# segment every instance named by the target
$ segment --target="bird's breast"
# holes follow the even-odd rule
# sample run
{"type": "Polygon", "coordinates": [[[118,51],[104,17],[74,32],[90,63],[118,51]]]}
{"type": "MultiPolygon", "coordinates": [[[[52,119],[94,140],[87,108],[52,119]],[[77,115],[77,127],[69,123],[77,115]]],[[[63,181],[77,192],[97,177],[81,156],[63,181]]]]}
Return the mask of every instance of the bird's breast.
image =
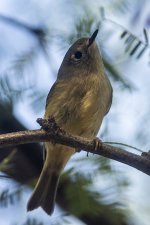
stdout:
{"type": "Polygon", "coordinates": [[[84,136],[88,138],[93,138],[97,133],[100,127],[103,118],[107,110],[109,98],[107,90],[109,90],[105,79],[100,76],[90,75],[92,76],[87,77],[84,79],[74,79],[70,80],[67,84],[65,83],[58,83],[56,90],[47,107],[45,117],[54,116],[58,124],[67,131],[73,134],[78,135],[84,136]]]}
{"type": "Polygon", "coordinates": [[[67,130],[73,134],[79,135],[87,137],[94,137],[97,133],[98,131],[104,115],[104,111],[102,101],[102,96],[103,98],[100,88],[99,81],[92,80],[90,79],[91,80],[85,82],[81,85],[80,83],[71,89],[67,99],[62,108],[60,113],[62,116],[61,115],[62,126],[67,130]],[[65,120],[65,125],[64,123],[65,120]]]}

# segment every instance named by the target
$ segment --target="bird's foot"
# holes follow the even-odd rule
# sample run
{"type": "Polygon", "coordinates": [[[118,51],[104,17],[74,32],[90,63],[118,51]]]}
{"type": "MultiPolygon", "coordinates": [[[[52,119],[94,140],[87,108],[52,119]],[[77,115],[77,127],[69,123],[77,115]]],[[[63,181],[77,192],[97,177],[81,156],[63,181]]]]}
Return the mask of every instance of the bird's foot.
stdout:
{"type": "MultiPolygon", "coordinates": [[[[102,145],[102,141],[97,137],[93,139],[94,148],[93,153],[93,154],[98,150],[100,149],[102,145]]],[[[89,153],[88,151],[87,154],[87,158],[89,154],[89,153]]]]}
{"type": "Polygon", "coordinates": [[[96,151],[101,148],[102,144],[102,142],[97,136],[96,139],[95,137],[93,141],[94,143],[94,151],[96,151]]]}

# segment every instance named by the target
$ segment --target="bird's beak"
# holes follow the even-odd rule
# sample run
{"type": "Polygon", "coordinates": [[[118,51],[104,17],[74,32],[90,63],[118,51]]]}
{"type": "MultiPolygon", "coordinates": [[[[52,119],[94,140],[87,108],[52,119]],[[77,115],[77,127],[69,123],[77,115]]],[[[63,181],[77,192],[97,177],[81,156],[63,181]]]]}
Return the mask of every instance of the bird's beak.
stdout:
{"type": "Polygon", "coordinates": [[[91,46],[95,39],[98,33],[98,29],[96,30],[95,31],[89,39],[88,42],[88,47],[91,46]]]}

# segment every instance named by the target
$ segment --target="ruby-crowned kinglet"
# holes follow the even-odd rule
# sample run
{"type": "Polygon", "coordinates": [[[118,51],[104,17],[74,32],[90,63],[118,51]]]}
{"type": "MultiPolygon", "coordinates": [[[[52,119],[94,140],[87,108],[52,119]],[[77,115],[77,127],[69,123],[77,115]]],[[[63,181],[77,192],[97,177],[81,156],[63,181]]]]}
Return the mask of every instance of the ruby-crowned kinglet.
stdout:
{"type": "MultiPolygon", "coordinates": [[[[112,87],[106,75],[105,75],[103,63],[101,56],[95,41],[98,31],[97,29],[90,38],[82,38],[76,41],[69,49],[65,56],[58,72],[58,76],[48,95],[46,105],[46,110],[44,118],[54,117],[59,126],[72,134],[77,135],[91,139],[96,137],[105,114],[109,111],[112,100],[112,87]]],[[[60,175],[67,162],[76,150],[73,148],[50,142],[46,142],[44,146],[46,150],[46,157],[42,172],[27,206],[27,210],[29,211],[39,207],[42,207],[47,214],[53,214],[56,193],[60,175]]]]}

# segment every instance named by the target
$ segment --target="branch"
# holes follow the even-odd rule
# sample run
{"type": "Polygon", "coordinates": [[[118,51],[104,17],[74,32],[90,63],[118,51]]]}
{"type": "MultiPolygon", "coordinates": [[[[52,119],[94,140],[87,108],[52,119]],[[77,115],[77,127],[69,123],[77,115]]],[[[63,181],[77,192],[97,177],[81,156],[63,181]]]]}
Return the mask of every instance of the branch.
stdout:
{"type": "Polygon", "coordinates": [[[117,147],[112,146],[101,142],[101,143],[97,148],[95,151],[95,140],[91,140],[81,137],[73,135],[67,132],[62,129],[56,124],[55,120],[51,118],[51,119],[47,120],[43,119],[38,119],[37,122],[41,125],[43,129],[31,130],[9,133],[0,135],[0,148],[5,147],[24,144],[30,143],[41,142],[45,142],[50,141],[64,145],[65,145],[78,149],[84,149],[82,150],[88,152],[92,153],[106,157],[114,160],[128,165],[135,168],[148,175],[150,175],[150,160],[149,153],[144,152],[142,155],[137,155],[117,147]]]}

